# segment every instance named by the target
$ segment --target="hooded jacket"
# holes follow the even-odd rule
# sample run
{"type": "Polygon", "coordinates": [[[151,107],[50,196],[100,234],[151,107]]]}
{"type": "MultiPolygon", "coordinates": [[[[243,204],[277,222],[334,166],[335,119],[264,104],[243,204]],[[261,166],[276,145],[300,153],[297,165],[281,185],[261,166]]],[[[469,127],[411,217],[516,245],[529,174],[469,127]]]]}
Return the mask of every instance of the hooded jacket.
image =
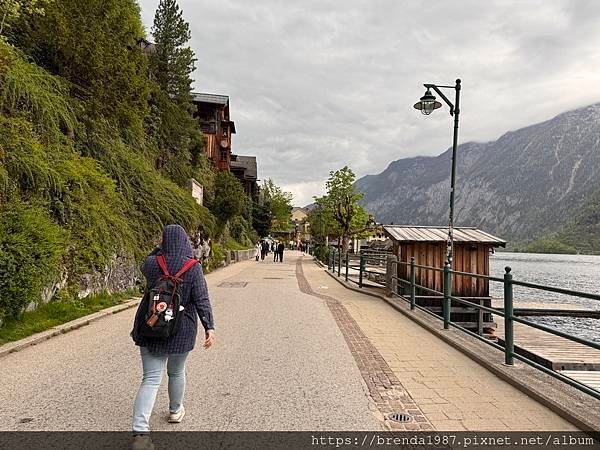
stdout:
{"type": "MultiPolygon", "coordinates": [[[[196,264],[183,275],[183,282],[181,286],[182,296],[183,315],[179,331],[173,336],[168,339],[159,339],[140,336],[136,332],[144,318],[139,305],[138,307],[131,335],[136,345],[148,348],[151,353],[160,354],[175,354],[189,352],[194,348],[196,340],[199,316],[205,330],[214,329],[212,310],[209,298],[207,285],[200,265],[196,264]]],[[[186,232],[180,225],[167,225],[163,232],[161,246],[153,251],[146,259],[140,269],[147,281],[147,286],[153,286],[162,274],[161,270],[156,260],[158,254],[164,255],[169,273],[174,274],[182,267],[187,260],[193,258],[193,252],[191,244],[186,232]]]]}

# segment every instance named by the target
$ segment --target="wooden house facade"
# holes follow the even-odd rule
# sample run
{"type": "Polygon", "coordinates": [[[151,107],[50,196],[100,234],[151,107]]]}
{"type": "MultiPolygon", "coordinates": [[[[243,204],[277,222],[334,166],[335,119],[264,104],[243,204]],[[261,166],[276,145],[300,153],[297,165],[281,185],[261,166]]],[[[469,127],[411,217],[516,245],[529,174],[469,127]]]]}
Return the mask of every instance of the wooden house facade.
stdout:
{"type": "Polygon", "coordinates": [[[193,93],[192,95],[195,108],[193,115],[199,122],[200,128],[207,140],[206,151],[207,157],[218,170],[225,171],[229,171],[231,165],[232,143],[232,135],[236,132],[234,123],[230,118],[229,97],[224,95],[209,94],[203,93],[193,93]]]}
{"type": "Polygon", "coordinates": [[[255,199],[258,197],[257,172],[257,162],[255,156],[246,156],[231,154],[230,169],[232,174],[236,176],[242,185],[245,191],[251,198],[255,199]]]}
{"type": "MultiPolygon", "coordinates": [[[[385,225],[384,232],[393,242],[393,253],[400,261],[408,264],[414,256],[416,265],[426,266],[443,269],[446,259],[448,227],[385,225]]],[[[459,227],[454,229],[454,251],[452,267],[454,271],[485,275],[490,275],[489,257],[494,248],[507,246],[505,241],[490,234],[474,228],[459,227]]],[[[491,298],[489,294],[489,280],[452,274],[452,295],[491,307],[491,298]]],[[[416,284],[443,293],[443,272],[416,268],[416,284]]],[[[441,314],[441,301],[442,297],[421,289],[417,289],[417,303],[441,314]]],[[[451,319],[461,323],[469,328],[473,328],[473,311],[469,308],[463,308],[459,303],[453,303],[451,319]]],[[[410,280],[410,265],[398,264],[398,277],[405,280],[410,280]]],[[[484,317],[485,327],[492,328],[491,314],[485,313],[484,317]]],[[[400,294],[408,294],[407,286],[402,284],[400,294]]]]}

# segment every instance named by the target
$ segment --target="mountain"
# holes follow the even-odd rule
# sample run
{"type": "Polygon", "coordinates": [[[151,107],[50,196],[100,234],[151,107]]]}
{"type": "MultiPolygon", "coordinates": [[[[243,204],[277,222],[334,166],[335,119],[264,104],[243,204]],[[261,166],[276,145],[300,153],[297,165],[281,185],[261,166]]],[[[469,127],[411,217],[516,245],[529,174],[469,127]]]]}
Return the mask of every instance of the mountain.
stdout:
{"type": "MultiPolygon", "coordinates": [[[[552,233],[575,236],[581,222],[588,230],[598,225],[590,224],[600,216],[595,208],[600,206],[593,196],[600,191],[600,103],[561,114],[550,120],[507,133],[494,142],[481,143],[469,142],[458,146],[455,209],[455,226],[475,226],[513,242],[527,242],[552,233]]],[[[450,149],[436,157],[418,157],[402,159],[392,162],[381,174],[364,176],[355,183],[357,189],[365,193],[363,204],[381,223],[436,225],[448,223],[451,161],[452,153],[450,149]]]]}

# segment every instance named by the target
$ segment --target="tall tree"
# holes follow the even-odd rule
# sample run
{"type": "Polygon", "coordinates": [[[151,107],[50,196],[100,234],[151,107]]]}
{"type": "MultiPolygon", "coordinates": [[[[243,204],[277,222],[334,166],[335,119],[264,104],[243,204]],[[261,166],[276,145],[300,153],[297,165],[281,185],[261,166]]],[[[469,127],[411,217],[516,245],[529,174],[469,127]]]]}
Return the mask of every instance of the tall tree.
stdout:
{"type": "Polygon", "coordinates": [[[293,197],[291,193],[284,191],[269,178],[263,182],[261,189],[261,194],[263,197],[263,204],[268,205],[271,215],[272,221],[271,230],[284,231],[289,229],[291,225],[290,221],[291,217],[292,203],[293,197]]]}
{"type": "Polygon", "coordinates": [[[191,75],[195,68],[196,59],[193,51],[190,47],[185,45],[191,37],[189,25],[183,18],[183,12],[179,7],[176,0],[160,0],[155,16],[152,31],[156,47],[152,60],[153,76],[162,89],[173,99],[184,102],[189,101],[192,81],[191,75]]]}
{"type": "Polygon", "coordinates": [[[211,212],[223,223],[224,223],[236,216],[242,216],[247,202],[247,196],[244,191],[242,186],[235,176],[229,172],[224,172],[217,173],[215,185],[215,197],[210,206],[211,212]]]}
{"type": "Polygon", "coordinates": [[[310,229],[311,235],[316,242],[321,243],[326,243],[328,237],[332,236],[339,237],[341,234],[337,223],[333,217],[333,211],[327,206],[326,197],[321,197],[319,198],[315,198],[315,207],[308,213],[308,221],[310,224],[310,229]]]}
{"type": "Polygon", "coordinates": [[[2,36],[6,29],[11,27],[12,24],[23,16],[34,15],[44,15],[45,11],[44,7],[53,0],[0,0],[0,34],[2,36]]]}
{"type": "Polygon", "coordinates": [[[319,204],[323,207],[330,210],[331,215],[336,223],[342,240],[342,247],[344,254],[348,249],[348,245],[350,237],[364,233],[369,230],[369,216],[365,210],[357,203],[363,198],[363,194],[356,191],[354,187],[355,175],[351,169],[346,166],[337,171],[331,171],[329,178],[326,184],[327,191],[327,195],[317,200],[317,204],[319,204]]]}

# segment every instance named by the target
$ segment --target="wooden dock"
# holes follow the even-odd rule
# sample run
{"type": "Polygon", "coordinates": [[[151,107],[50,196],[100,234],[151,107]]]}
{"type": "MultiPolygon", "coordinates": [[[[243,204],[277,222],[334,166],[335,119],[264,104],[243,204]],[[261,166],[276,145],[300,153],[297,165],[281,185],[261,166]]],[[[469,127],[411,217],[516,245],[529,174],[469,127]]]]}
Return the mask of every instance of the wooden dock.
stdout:
{"type": "MultiPolygon", "coordinates": [[[[515,322],[514,326],[515,348],[517,352],[553,370],[568,371],[600,371],[600,351],[555,335],[515,322]]],[[[519,303],[518,307],[535,308],[547,308],[551,306],[557,309],[567,309],[576,310],[583,309],[576,305],[566,304],[519,303]]],[[[500,341],[504,343],[504,319],[496,314],[493,319],[498,323],[497,334],[500,341]]],[[[494,300],[492,305],[498,308],[502,307],[502,302],[494,300]]]]}
{"type": "Polygon", "coordinates": [[[561,373],[561,374],[573,379],[594,389],[600,392],[600,371],[576,371],[566,370],[564,371],[557,371],[561,373]]]}

